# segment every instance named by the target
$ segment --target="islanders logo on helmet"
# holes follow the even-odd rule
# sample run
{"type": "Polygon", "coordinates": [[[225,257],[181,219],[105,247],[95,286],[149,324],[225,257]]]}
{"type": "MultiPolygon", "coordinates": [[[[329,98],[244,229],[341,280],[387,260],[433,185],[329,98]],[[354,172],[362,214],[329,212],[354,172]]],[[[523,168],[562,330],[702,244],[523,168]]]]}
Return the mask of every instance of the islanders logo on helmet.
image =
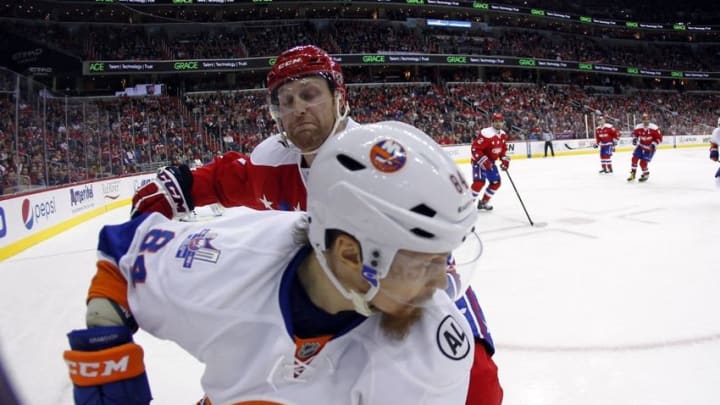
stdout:
{"type": "Polygon", "coordinates": [[[403,168],[407,160],[407,155],[404,147],[399,143],[390,139],[387,139],[376,142],[370,149],[369,156],[372,164],[376,169],[384,173],[391,173],[396,172],[403,168]]]}

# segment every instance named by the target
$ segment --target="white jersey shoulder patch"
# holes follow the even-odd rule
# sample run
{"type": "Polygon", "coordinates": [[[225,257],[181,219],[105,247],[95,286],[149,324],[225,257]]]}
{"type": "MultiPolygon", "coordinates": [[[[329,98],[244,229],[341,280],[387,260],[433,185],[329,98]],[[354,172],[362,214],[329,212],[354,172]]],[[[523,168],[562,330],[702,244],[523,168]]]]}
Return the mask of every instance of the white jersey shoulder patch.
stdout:
{"type": "MultiPolygon", "coordinates": [[[[255,147],[250,156],[252,163],[259,166],[272,166],[274,167],[300,163],[300,154],[296,148],[284,146],[281,136],[278,133],[267,138],[255,147]]],[[[360,124],[349,118],[347,120],[346,129],[350,129],[360,125],[360,124]]]]}
{"type": "Polygon", "coordinates": [[[296,149],[287,147],[283,145],[280,135],[276,134],[266,139],[256,146],[250,156],[252,163],[261,166],[280,166],[299,163],[300,155],[296,149]]]}

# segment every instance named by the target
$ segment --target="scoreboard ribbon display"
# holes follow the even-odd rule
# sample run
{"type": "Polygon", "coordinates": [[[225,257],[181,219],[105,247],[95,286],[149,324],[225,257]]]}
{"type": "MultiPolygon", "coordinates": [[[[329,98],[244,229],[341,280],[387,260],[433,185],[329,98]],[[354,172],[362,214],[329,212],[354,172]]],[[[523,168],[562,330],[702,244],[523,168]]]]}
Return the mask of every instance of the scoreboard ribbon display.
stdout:
{"type": "MultiPolygon", "coordinates": [[[[582,71],[633,76],[682,79],[720,79],[720,72],[703,72],[672,70],[659,70],[634,67],[531,58],[506,57],[475,55],[401,54],[384,53],[380,54],[344,54],[332,55],[335,60],[345,66],[394,65],[445,66],[500,66],[512,68],[524,68],[569,71],[582,71]]],[[[118,61],[83,61],[83,75],[93,75],[167,73],[226,72],[249,70],[267,70],[276,63],[274,57],[255,58],[180,60],[154,60],[140,61],[136,60],[118,61]]]]}
{"type": "MultiPolygon", "coordinates": [[[[305,3],[335,3],[343,5],[352,3],[360,5],[383,4],[392,4],[408,6],[428,6],[452,8],[518,15],[559,20],[612,27],[648,30],[697,31],[715,31],[720,30],[720,26],[694,24],[690,22],[651,23],[607,18],[598,18],[566,12],[560,12],[538,8],[506,5],[481,1],[419,0],[314,0],[305,3]]],[[[194,5],[198,6],[223,4],[236,5],[267,5],[275,3],[287,3],[288,0],[159,0],[59,0],[59,1],[107,4],[129,4],[141,6],[164,5],[194,5]]],[[[297,1],[298,4],[304,1],[297,1]]]]}

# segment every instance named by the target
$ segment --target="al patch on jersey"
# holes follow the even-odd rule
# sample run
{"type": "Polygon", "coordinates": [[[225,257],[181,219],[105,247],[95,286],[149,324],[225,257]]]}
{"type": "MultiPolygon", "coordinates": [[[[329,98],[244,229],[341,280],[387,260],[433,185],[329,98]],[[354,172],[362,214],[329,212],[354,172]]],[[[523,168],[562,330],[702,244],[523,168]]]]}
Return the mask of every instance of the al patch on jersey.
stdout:
{"type": "Polygon", "coordinates": [[[439,324],[436,334],[436,338],[439,349],[445,356],[452,360],[460,360],[466,357],[470,351],[472,347],[469,337],[460,324],[453,316],[447,315],[439,324]]]}

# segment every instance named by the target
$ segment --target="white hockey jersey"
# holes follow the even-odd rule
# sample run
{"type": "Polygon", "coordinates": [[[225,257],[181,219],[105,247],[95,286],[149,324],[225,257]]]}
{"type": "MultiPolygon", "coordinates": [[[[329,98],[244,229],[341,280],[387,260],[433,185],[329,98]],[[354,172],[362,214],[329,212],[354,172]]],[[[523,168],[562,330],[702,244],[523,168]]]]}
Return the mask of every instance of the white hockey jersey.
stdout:
{"type": "Polygon", "coordinates": [[[720,126],[713,130],[710,141],[711,143],[716,145],[720,145],[720,126]]]}
{"type": "Polygon", "coordinates": [[[347,332],[319,344],[294,338],[288,290],[296,275],[298,265],[312,249],[296,242],[296,230],[306,214],[302,212],[262,211],[239,208],[233,214],[210,222],[190,223],[171,221],[160,215],[141,216],[125,224],[105,227],[100,233],[99,258],[117,266],[128,281],[128,301],[132,312],[141,328],[159,338],[172,340],[205,364],[202,386],[213,405],[236,404],[257,400],[286,405],[380,405],[385,404],[448,405],[465,403],[474,347],[471,331],[463,316],[444,292],[433,295],[434,304],[412,328],[404,341],[388,339],[379,328],[379,316],[369,317],[347,332]],[[305,361],[296,360],[299,352],[305,361]]]}

